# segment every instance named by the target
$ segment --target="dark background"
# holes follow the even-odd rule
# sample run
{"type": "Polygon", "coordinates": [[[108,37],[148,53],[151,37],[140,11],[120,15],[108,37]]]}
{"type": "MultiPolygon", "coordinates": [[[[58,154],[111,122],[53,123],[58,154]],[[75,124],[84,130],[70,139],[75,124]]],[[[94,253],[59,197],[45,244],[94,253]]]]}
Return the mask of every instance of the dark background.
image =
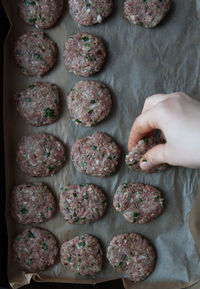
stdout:
{"type": "MultiPolygon", "coordinates": [[[[0,105],[1,112],[0,121],[0,157],[1,155],[0,162],[0,174],[1,178],[0,183],[0,289],[10,288],[7,279],[7,237],[5,219],[4,213],[5,207],[5,183],[4,178],[5,180],[4,167],[4,158],[3,127],[3,44],[9,29],[9,23],[6,16],[0,1],[0,77],[0,90],[1,88],[0,105]]],[[[71,289],[91,289],[89,288],[98,289],[102,289],[113,288],[120,289],[124,288],[123,284],[121,280],[117,280],[113,281],[107,282],[95,285],[72,284],[50,283],[36,283],[32,281],[31,284],[23,287],[24,289],[27,288],[31,289],[32,288],[36,289],[38,288],[43,289],[47,288],[49,289],[53,288],[60,289],[64,288],[71,289]]]]}

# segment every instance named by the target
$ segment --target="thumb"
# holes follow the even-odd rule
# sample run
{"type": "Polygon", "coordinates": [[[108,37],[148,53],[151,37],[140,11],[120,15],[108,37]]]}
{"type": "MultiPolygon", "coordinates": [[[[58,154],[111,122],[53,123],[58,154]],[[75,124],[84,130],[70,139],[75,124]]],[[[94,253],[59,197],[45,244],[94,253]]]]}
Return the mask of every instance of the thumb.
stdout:
{"type": "Polygon", "coordinates": [[[152,169],[153,167],[167,162],[168,158],[167,148],[167,144],[166,143],[164,144],[160,144],[155,146],[149,150],[147,152],[142,158],[140,161],[140,166],[141,170],[146,171],[148,171],[152,169]]]}

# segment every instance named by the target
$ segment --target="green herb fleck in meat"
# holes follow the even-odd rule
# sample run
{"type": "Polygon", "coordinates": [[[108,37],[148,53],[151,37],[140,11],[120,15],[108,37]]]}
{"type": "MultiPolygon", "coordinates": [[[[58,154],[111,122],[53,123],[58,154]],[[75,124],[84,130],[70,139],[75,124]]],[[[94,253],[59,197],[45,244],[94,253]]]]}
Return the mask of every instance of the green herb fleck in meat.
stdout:
{"type": "Polygon", "coordinates": [[[149,143],[148,139],[146,137],[142,138],[142,139],[147,146],[149,143]]]}
{"type": "Polygon", "coordinates": [[[83,122],[78,119],[75,119],[75,122],[80,123],[81,123],[83,122]]]}
{"type": "Polygon", "coordinates": [[[123,260],[127,260],[127,255],[125,253],[122,257],[123,260]]]}
{"type": "Polygon", "coordinates": [[[66,209],[69,214],[71,211],[69,207],[67,206],[66,205],[66,209]]]}
{"type": "Polygon", "coordinates": [[[143,159],[142,162],[147,162],[147,160],[145,159],[143,159]]]}
{"type": "Polygon", "coordinates": [[[124,187],[126,190],[127,186],[127,183],[124,183],[123,185],[123,189],[124,187]]]}
{"type": "Polygon", "coordinates": [[[43,24],[45,22],[45,18],[44,17],[40,17],[40,18],[43,24]]]}
{"type": "Polygon", "coordinates": [[[73,195],[76,199],[77,195],[76,192],[75,194],[74,192],[73,195]]]}
{"type": "Polygon", "coordinates": [[[72,257],[69,257],[68,259],[69,263],[72,259],[72,257]]]}
{"type": "Polygon", "coordinates": [[[27,236],[30,238],[35,238],[34,234],[30,231],[28,231],[27,236]]]}
{"type": "Polygon", "coordinates": [[[120,208],[120,204],[118,204],[118,208],[120,208]]]}
{"type": "Polygon", "coordinates": [[[105,204],[106,202],[106,200],[104,200],[103,199],[102,204],[105,204]]]}
{"type": "Polygon", "coordinates": [[[91,7],[91,5],[92,4],[88,3],[87,2],[86,7],[91,7]]]}
{"type": "Polygon", "coordinates": [[[112,160],[112,157],[108,156],[110,157],[107,157],[108,160],[112,160]]]}
{"type": "Polygon", "coordinates": [[[158,200],[160,199],[158,195],[156,198],[155,196],[155,201],[160,201],[158,200]]]}
{"type": "Polygon", "coordinates": [[[34,24],[35,23],[37,19],[35,18],[30,18],[29,20],[29,24],[30,23],[34,24]]]}
{"type": "Polygon", "coordinates": [[[135,223],[136,222],[138,217],[140,214],[139,212],[135,212],[133,216],[133,222],[135,223]]]}
{"type": "Polygon", "coordinates": [[[56,119],[57,115],[55,114],[53,109],[47,108],[45,111],[44,117],[47,118],[45,117],[50,117],[54,119],[56,119]]]}
{"type": "Polygon", "coordinates": [[[80,248],[85,246],[87,244],[85,242],[81,242],[79,243],[78,244],[79,249],[80,248]]]}
{"type": "Polygon", "coordinates": [[[42,248],[45,250],[47,250],[48,247],[46,243],[43,243],[42,248]]]}
{"type": "Polygon", "coordinates": [[[90,103],[93,104],[95,103],[95,100],[91,100],[90,103]]]}
{"type": "Polygon", "coordinates": [[[29,97],[27,97],[26,100],[28,102],[32,102],[32,99],[29,97]]]}
{"type": "Polygon", "coordinates": [[[36,60],[44,61],[44,60],[39,53],[35,53],[34,56],[36,60]]]}
{"type": "Polygon", "coordinates": [[[22,215],[24,215],[28,213],[28,210],[26,208],[22,208],[20,211],[22,215]]]}
{"type": "Polygon", "coordinates": [[[118,266],[121,268],[123,266],[124,262],[120,262],[118,266]]]}
{"type": "Polygon", "coordinates": [[[52,207],[48,207],[47,210],[48,211],[46,212],[51,211],[54,209],[52,207]]]}
{"type": "Polygon", "coordinates": [[[94,145],[92,145],[93,150],[97,151],[98,147],[94,145]]]}
{"type": "Polygon", "coordinates": [[[55,170],[57,167],[56,165],[52,166],[48,166],[48,168],[50,172],[55,170]]]}
{"type": "Polygon", "coordinates": [[[27,260],[27,264],[29,265],[33,263],[33,259],[32,258],[27,260]]]}
{"type": "Polygon", "coordinates": [[[88,194],[86,192],[83,196],[83,198],[87,200],[88,198],[88,194]]]}
{"type": "Polygon", "coordinates": [[[93,110],[89,110],[88,113],[88,114],[92,114],[93,112],[93,110]]]}
{"type": "Polygon", "coordinates": [[[31,89],[32,89],[36,87],[34,84],[32,84],[27,87],[31,89]]]}
{"type": "Polygon", "coordinates": [[[82,39],[84,42],[89,41],[89,38],[87,36],[83,36],[85,37],[82,37],[82,39]]]}
{"type": "Polygon", "coordinates": [[[134,212],[134,217],[138,217],[140,214],[139,212],[134,212]]]}

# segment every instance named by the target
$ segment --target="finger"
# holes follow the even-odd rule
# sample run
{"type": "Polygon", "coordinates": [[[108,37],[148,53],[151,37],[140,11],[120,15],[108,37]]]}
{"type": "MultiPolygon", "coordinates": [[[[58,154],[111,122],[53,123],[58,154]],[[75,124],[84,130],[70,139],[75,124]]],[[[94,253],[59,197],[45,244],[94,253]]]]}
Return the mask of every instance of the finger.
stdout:
{"type": "Polygon", "coordinates": [[[154,167],[158,165],[166,163],[169,158],[169,153],[167,144],[160,144],[155,146],[148,151],[147,152],[140,161],[140,168],[144,171],[148,171],[152,169],[154,167]]]}
{"type": "Polygon", "coordinates": [[[156,94],[154,95],[153,95],[147,98],[146,99],[144,103],[144,104],[143,108],[142,113],[145,112],[145,111],[150,109],[158,104],[163,101],[171,97],[171,94],[156,94]]]}
{"type": "Polygon", "coordinates": [[[129,135],[128,146],[128,148],[129,152],[132,148],[132,147],[136,145],[140,139],[149,133],[154,129],[159,129],[159,125],[157,123],[156,116],[156,112],[154,108],[152,109],[147,111],[143,113],[138,117],[136,119],[132,127],[129,135]]]}

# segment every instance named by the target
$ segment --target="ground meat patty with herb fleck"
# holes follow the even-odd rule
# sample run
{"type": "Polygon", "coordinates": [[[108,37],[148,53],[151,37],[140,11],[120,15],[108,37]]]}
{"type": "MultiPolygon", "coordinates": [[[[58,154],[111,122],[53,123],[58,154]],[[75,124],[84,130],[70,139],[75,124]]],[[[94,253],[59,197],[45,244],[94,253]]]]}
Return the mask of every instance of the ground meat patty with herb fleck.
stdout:
{"type": "Polygon", "coordinates": [[[119,186],[116,191],[114,197],[113,201],[113,205],[118,212],[122,213],[125,219],[130,222],[136,224],[142,224],[151,222],[154,219],[161,215],[164,209],[164,199],[163,199],[160,191],[154,187],[149,185],[145,185],[137,183],[126,183],[119,186]]]}
{"type": "Polygon", "coordinates": [[[120,150],[119,146],[115,143],[111,137],[104,133],[100,132],[96,132],[90,136],[80,139],[76,141],[72,148],[71,154],[71,158],[76,169],[81,173],[93,176],[100,177],[105,177],[112,176],[116,172],[120,156],[120,150]]]}
{"type": "Polygon", "coordinates": [[[22,118],[29,124],[37,127],[51,124],[55,122],[58,118],[59,114],[59,91],[56,85],[51,83],[45,82],[34,82],[33,84],[29,85],[27,89],[17,93],[14,98],[16,103],[17,110],[22,118]]]}
{"type": "Polygon", "coordinates": [[[124,4],[124,16],[134,24],[135,24],[148,28],[152,28],[156,26],[161,22],[168,12],[170,8],[171,4],[171,0],[126,0],[124,4]]]}
{"type": "Polygon", "coordinates": [[[37,133],[39,134],[34,134],[22,137],[18,143],[17,152],[17,161],[22,172],[30,176],[37,177],[44,177],[53,175],[62,168],[66,160],[65,153],[65,149],[63,144],[57,139],[53,136],[48,134],[42,133],[37,133]]]}
{"type": "Polygon", "coordinates": [[[36,228],[31,228],[25,230],[15,238],[12,247],[15,261],[19,263],[20,266],[29,272],[36,272],[43,271],[55,263],[56,257],[58,253],[58,246],[57,241],[53,234],[44,229],[36,228]]]}
{"type": "Polygon", "coordinates": [[[45,222],[51,218],[54,214],[56,206],[55,198],[52,193],[45,184],[40,183],[36,184],[22,184],[14,187],[11,194],[10,205],[11,203],[10,210],[11,214],[18,223],[25,224],[41,223],[45,222]]]}
{"type": "Polygon", "coordinates": [[[90,80],[92,81],[81,81],[76,84],[67,97],[67,102],[70,115],[73,121],[77,124],[84,126],[89,126],[87,127],[93,126],[97,124],[107,117],[111,109],[112,103],[109,89],[108,89],[104,83],[97,81],[90,80]]]}
{"type": "Polygon", "coordinates": [[[17,64],[24,75],[31,76],[39,76],[43,75],[49,71],[54,65],[57,57],[57,47],[56,43],[49,38],[45,33],[41,32],[35,32],[31,31],[33,32],[28,32],[22,35],[17,41],[15,45],[14,52],[17,64]]]}
{"type": "Polygon", "coordinates": [[[74,20],[78,23],[85,26],[90,26],[94,24],[101,23],[104,19],[105,18],[109,16],[112,11],[113,5],[113,1],[111,0],[100,0],[102,1],[96,0],[85,0],[87,1],[79,0],[69,0],[69,4],[70,12],[74,20]]]}
{"type": "Polygon", "coordinates": [[[63,8],[63,0],[33,0],[35,1],[29,0],[21,0],[18,2],[18,6],[19,14],[21,18],[26,24],[33,25],[38,28],[49,28],[53,26],[57,21],[61,15],[63,8]]]}
{"type": "Polygon", "coordinates": [[[112,267],[116,270],[124,273],[124,277],[129,279],[134,282],[138,282],[143,280],[147,278],[153,271],[155,266],[156,260],[156,254],[154,249],[146,238],[139,234],[133,233],[126,233],[128,234],[123,234],[115,236],[111,241],[108,247],[107,252],[107,257],[112,267]]]}
{"type": "Polygon", "coordinates": [[[102,257],[103,253],[99,242],[93,235],[83,234],[85,235],[78,236],[62,244],[60,252],[61,256],[61,263],[66,266],[67,270],[77,273],[83,276],[90,275],[94,275],[100,272],[102,267],[102,257]]]}
{"type": "Polygon", "coordinates": [[[90,34],[86,32],[81,32],[70,37],[65,44],[64,57],[65,66],[76,75],[87,77],[96,73],[101,69],[106,57],[106,50],[104,45],[101,39],[95,35],[90,34]]]}
{"type": "Polygon", "coordinates": [[[68,223],[85,224],[91,223],[96,221],[100,219],[103,215],[105,211],[106,207],[106,201],[105,196],[102,191],[99,187],[91,184],[86,184],[84,185],[72,185],[62,188],[61,187],[60,202],[60,212],[64,215],[65,219],[68,223]]]}
{"type": "MultiPolygon", "coordinates": [[[[159,144],[165,143],[165,142],[158,134],[157,136],[153,135],[151,136],[145,137],[141,139],[135,147],[133,147],[131,151],[126,156],[125,162],[131,171],[136,171],[141,170],[140,167],[140,162],[141,160],[146,161],[143,157],[147,151],[156,145],[159,144]]],[[[151,170],[144,172],[149,173],[160,172],[169,168],[169,165],[165,164],[161,164],[152,168],[151,170]]]]}

